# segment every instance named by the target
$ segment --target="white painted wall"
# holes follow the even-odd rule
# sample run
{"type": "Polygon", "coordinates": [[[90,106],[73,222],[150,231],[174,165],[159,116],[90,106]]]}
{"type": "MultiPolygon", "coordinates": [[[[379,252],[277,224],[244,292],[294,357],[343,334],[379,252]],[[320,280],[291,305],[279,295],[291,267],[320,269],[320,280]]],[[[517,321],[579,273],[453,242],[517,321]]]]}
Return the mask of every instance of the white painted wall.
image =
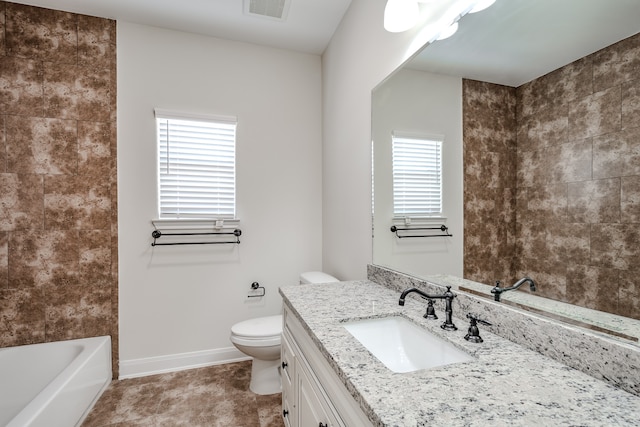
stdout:
{"type": "Polygon", "coordinates": [[[323,270],[340,278],[359,279],[366,277],[366,264],[372,261],[371,182],[371,90],[414,54],[444,26],[443,20],[466,8],[466,0],[448,0],[425,4],[422,10],[421,23],[412,30],[404,33],[387,33],[383,27],[383,16],[386,0],[353,0],[323,57],[323,270]]]}
{"type": "MultiPolygon", "coordinates": [[[[418,275],[439,274],[449,274],[461,277],[463,270],[463,236],[462,137],[462,82],[460,78],[407,69],[402,69],[374,90],[372,104],[372,137],[374,149],[374,226],[373,263],[400,271],[418,275]],[[393,217],[393,177],[391,136],[394,131],[403,131],[425,136],[441,134],[444,138],[442,147],[443,193],[443,214],[447,218],[424,225],[431,227],[445,223],[453,237],[412,238],[398,239],[390,230],[393,217]]],[[[426,234],[439,234],[440,232],[425,231],[426,234]]]]}
{"type": "Polygon", "coordinates": [[[282,308],[277,286],[297,283],[300,271],[321,270],[321,185],[321,57],[138,25],[118,21],[118,97],[119,263],[120,357],[123,374],[137,374],[154,364],[135,363],[166,358],[177,358],[172,363],[180,364],[180,355],[209,352],[209,358],[228,357],[230,348],[229,333],[231,325],[240,320],[279,313],[282,308]],[[157,217],[156,149],[154,107],[195,112],[237,116],[237,213],[243,234],[240,245],[151,247],[151,220],[157,217]],[[261,300],[245,298],[253,280],[266,287],[266,297],[261,300]]]}

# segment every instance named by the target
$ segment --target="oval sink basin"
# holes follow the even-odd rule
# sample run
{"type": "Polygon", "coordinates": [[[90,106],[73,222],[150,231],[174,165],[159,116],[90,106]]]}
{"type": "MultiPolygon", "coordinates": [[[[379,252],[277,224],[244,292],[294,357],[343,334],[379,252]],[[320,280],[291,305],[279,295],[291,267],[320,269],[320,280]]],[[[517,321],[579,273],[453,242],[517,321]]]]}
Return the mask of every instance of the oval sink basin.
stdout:
{"type": "Polygon", "coordinates": [[[446,341],[432,334],[416,325],[407,319],[399,316],[361,320],[345,323],[344,327],[366,348],[389,369],[394,372],[401,373],[409,372],[473,360],[473,357],[446,341]]]}

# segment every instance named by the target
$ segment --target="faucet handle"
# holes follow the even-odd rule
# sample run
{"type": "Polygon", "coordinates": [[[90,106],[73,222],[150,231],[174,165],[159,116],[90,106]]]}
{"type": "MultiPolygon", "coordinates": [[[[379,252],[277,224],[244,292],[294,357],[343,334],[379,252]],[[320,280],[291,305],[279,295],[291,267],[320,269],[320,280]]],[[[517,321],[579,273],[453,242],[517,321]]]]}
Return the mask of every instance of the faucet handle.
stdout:
{"type": "Polygon", "coordinates": [[[496,281],[495,284],[495,286],[491,289],[490,293],[494,294],[494,300],[499,302],[501,297],[501,293],[503,292],[503,289],[500,287],[501,283],[500,281],[496,281]]]}
{"type": "Polygon", "coordinates": [[[424,318],[429,319],[438,319],[438,318],[435,312],[434,303],[433,299],[427,299],[428,303],[428,305],[426,309],[426,313],[423,316],[424,318]]]}
{"type": "Polygon", "coordinates": [[[491,323],[490,323],[475,316],[470,313],[467,313],[466,317],[470,319],[470,325],[468,331],[464,338],[468,341],[476,343],[482,343],[484,339],[480,338],[479,329],[477,326],[477,322],[487,326],[491,326],[491,323]]]}
{"type": "Polygon", "coordinates": [[[486,326],[492,326],[492,324],[470,313],[467,313],[466,317],[469,319],[470,319],[472,324],[476,322],[482,324],[486,326]]]}

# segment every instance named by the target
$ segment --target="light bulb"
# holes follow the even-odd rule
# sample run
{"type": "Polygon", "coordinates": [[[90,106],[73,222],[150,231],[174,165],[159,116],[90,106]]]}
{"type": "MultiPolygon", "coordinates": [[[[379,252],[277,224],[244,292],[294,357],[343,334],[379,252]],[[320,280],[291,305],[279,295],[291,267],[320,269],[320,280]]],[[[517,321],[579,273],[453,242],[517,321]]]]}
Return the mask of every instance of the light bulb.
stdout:
{"type": "Polygon", "coordinates": [[[388,0],[384,12],[384,28],[390,32],[402,32],[409,29],[415,25],[419,16],[419,8],[416,0],[388,0]]]}

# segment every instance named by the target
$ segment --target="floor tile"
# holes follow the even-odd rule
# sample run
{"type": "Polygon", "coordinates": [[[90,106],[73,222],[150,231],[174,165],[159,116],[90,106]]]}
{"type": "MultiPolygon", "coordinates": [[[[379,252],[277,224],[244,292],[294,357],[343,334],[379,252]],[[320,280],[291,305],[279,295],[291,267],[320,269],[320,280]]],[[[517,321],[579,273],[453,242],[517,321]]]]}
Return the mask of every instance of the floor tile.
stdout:
{"type": "Polygon", "coordinates": [[[252,393],[248,388],[251,370],[251,361],[220,365],[145,377],[115,381],[111,383],[89,414],[82,427],[155,427],[159,426],[176,427],[180,426],[191,427],[284,427],[281,415],[281,394],[263,396],[252,393]]]}

